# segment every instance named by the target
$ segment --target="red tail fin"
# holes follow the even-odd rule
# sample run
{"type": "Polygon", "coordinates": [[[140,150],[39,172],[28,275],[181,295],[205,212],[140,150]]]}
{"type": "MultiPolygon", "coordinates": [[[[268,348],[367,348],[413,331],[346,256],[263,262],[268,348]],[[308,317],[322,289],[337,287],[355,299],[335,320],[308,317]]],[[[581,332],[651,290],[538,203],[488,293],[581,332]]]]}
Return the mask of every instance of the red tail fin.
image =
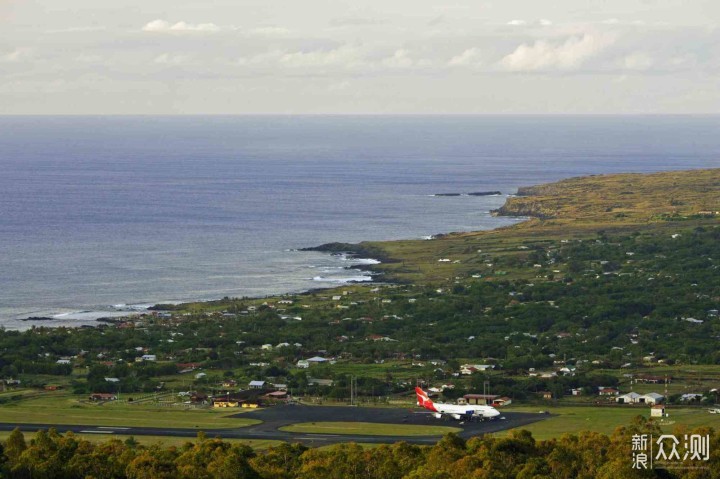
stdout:
{"type": "Polygon", "coordinates": [[[415,390],[417,397],[418,405],[425,407],[427,403],[428,405],[432,404],[432,402],[429,398],[426,392],[421,389],[420,387],[416,387],[415,390]]]}
{"type": "Polygon", "coordinates": [[[434,412],[438,412],[433,402],[429,397],[427,393],[417,386],[415,389],[417,397],[418,405],[424,407],[424,408],[434,412]]]}

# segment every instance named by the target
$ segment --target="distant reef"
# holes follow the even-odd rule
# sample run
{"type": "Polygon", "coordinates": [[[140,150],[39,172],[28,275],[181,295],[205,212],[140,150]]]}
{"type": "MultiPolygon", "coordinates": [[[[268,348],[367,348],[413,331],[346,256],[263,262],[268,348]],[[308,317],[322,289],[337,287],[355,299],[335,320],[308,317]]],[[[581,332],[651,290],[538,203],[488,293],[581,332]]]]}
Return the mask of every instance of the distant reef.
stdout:
{"type": "Polygon", "coordinates": [[[432,196],[439,197],[446,197],[469,196],[493,196],[502,195],[502,191],[478,191],[480,192],[458,193],[437,193],[432,196]]]}
{"type": "MultiPolygon", "coordinates": [[[[351,243],[333,242],[317,246],[298,249],[301,251],[311,251],[335,254],[345,254],[354,258],[368,258],[375,259],[383,263],[395,262],[396,260],[390,258],[384,250],[376,246],[365,243],[359,243],[355,244],[351,243]]],[[[371,265],[354,265],[349,268],[355,269],[372,271],[371,265]]]]}

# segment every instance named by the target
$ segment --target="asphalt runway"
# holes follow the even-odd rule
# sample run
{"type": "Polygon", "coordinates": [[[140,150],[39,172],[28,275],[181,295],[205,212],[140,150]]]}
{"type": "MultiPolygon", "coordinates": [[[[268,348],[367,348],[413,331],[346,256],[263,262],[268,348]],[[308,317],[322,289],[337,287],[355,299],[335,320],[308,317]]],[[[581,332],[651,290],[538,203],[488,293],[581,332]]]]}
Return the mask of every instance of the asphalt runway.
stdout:
{"type": "Polygon", "coordinates": [[[168,428],[96,426],[42,424],[0,423],[0,431],[10,431],[17,427],[26,432],[32,432],[53,427],[60,432],[71,431],[78,434],[91,434],[107,436],[109,440],[114,434],[140,436],[195,437],[201,429],[208,437],[218,437],[226,439],[276,440],[290,442],[299,442],[312,446],[319,446],[343,442],[354,442],[380,444],[404,441],[417,444],[431,445],[437,442],[442,436],[375,436],[351,434],[311,434],[280,431],[279,428],[292,424],[311,422],[360,422],[423,425],[440,425],[462,428],[461,437],[468,438],[488,433],[492,433],[522,426],[545,419],[548,415],[532,413],[503,413],[504,419],[476,422],[461,422],[448,419],[437,419],[429,414],[422,413],[420,409],[347,407],[329,406],[284,405],[238,414],[232,417],[262,420],[261,424],[234,429],[168,428]]]}

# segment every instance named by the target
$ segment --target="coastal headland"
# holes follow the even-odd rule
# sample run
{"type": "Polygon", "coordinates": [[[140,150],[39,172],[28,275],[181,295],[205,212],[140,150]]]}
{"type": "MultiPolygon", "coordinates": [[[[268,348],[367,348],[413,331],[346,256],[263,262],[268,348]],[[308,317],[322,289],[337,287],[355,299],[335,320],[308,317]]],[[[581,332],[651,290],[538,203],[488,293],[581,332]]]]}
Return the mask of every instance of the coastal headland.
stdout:
{"type": "Polygon", "coordinates": [[[348,253],[380,259],[381,264],[362,267],[377,274],[384,281],[411,282],[440,282],[452,275],[470,273],[482,265],[482,253],[477,250],[485,247],[484,253],[504,254],[519,254],[511,247],[533,242],[594,237],[599,232],[606,234],[618,234],[636,231],[652,232],[675,228],[680,224],[716,225],[720,217],[720,169],[705,169],[645,174],[615,174],[571,178],[554,183],[520,188],[515,196],[509,197],[504,205],[492,213],[497,215],[521,217],[526,220],[514,225],[487,231],[439,233],[430,240],[408,240],[377,242],[364,242],[356,244],[332,243],[309,249],[333,253],[348,253]]]}
{"type": "MultiPolygon", "coordinates": [[[[245,426],[251,435],[254,415],[236,417],[240,403],[268,406],[299,397],[306,407],[358,405],[395,409],[399,422],[418,410],[412,388],[419,383],[445,402],[476,398],[487,392],[503,401],[502,413],[552,413],[523,426],[542,440],[585,429],[604,434],[650,413],[646,405],[618,403],[615,395],[632,392],[664,396],[672,419],[656,426],[667,432],[676,427],[720,426],[720,415],[706,412],[715,399],[704,393],[720,386],[716,338],[720,336],[718,274],[720,210],[720,169],[637,175],[612,175],[577,178],[521,189],[496,214],[522,216],[523,222],[496,230],[438,234],[433,239],[322,245],[316,250],[379,259],[382,263],[366,265],[378,280],[372,284],[346,284],[336,288],[266,298],[231,298],[156,307],[142,315],[109,320],[93,328],[36,328],[26,331],[0,331],[5,391],[0,394],[0,423],[50,425],[56,416],[81,431],[122,431],[137,425],[194,428],[209,430],[245,426]],[[690,391],[695,395],[691,402],[681,398],[690,391]],[[600,388],[616,392],[603,396],[600,388]]],[[[302,435],[324,430],[340,435],[329,442],[345,441],[337,431],[353,421],[350,409],[339,412],[333,424],[300,410],[288,426],[302,435]]],[[[380,435],[381,426],[359,426],[357,437],[380,435]]],[[[448,420],[436,424],[453,427],[448,420]]]]}

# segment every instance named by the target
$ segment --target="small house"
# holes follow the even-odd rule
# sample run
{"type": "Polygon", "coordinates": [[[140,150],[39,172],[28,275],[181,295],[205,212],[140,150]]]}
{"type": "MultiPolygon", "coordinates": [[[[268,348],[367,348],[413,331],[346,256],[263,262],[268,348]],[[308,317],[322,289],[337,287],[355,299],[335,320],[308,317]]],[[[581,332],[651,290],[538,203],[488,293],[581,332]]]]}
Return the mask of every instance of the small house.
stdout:
{"type": "Polygon", "coordinates": [[[308,385],[326,386],[330,387],[334,385],[334,381],[330,379],[326,379],[308,378],[308,385]]]}
{"type": "Polygon", "coordinates": [[[466,402],[466,404],[485,405],[489,405],[493,403],[499,396],[495,395],[479,394],[467,394],[462,397],[466,402]]]}
{"type": "Polygon", "coordinates": [[[653,392],[643,395],[639,398],[638,402],[653,405],[658,404],[663,402],[665,398],[663,395],[656,393],[653,392]]]}
{"type": "Polygon", "coordinates": [[[256,380],[252,380],[248,385],[250,389],[263,389],[265,386],[266,382],[264,381],[256,380]]]}
{"type": "Polygon", "coordinates": [[[328,360],[322,357],[316,356],[308,359],[307,360],[308,363],[313,363],[315,364],[327,362],[328,360]]]}
{"type": "Polygon", "coordinates": [[[685,402],[690,402],[701,401],[703,397],[703,395],[699,393],[685,393],[687,394],[682,394],[680,398],[680,401],[685,402]]]}
{"type": "Polygon", "coordinates": [[[107,393],[94,393],[90,395],[90,401],[109,401],[116,400],[117,398],[115,394],[107,393]]]}
{"type": "Polygon", "coordinates": [[[641,396],[640,394],[633,392],[631,392],[626,394],[622,395],[616,397],[616,402],[620,404],[633,404],[638,402],[638,400],[641,396]]]}
{"type": "Polygon", "coordinates": [[[663,417],[666,415],[665,412],[665,406],[661,405],[653,405],[652,407],[651,405],[650,416],[653,417],[663,417]]]}

